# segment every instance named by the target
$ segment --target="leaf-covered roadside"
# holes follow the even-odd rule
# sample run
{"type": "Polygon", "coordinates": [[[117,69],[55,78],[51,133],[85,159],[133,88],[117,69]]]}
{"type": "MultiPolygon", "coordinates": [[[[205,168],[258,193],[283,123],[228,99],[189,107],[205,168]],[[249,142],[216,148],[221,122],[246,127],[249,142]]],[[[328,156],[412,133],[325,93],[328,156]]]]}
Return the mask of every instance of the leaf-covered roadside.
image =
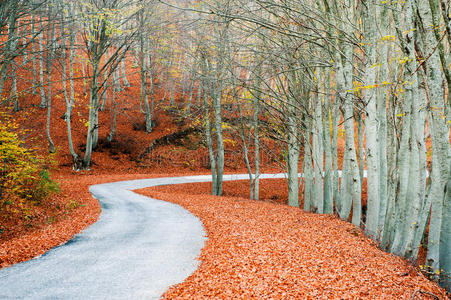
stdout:
{"type": "Polygon", "coordinates": [[[49,176],[49,170],[54,163],[51,157],[40,155],[36,149],[24,144],[32,145],[34,141],[30,138],[26,138],[28,134],[27,130],[20,129],[15,120],[9,115],[0,111],[0,232],[2,235],[7,234],[11,231],[11,226],[16,226],[20,224],[28,226],[32,226],[36,219],[50,218],[50,216],[45,216],[41,214],[45,206],[48,210],[47,214],[54,214],[59,209],[47,203],[47,199],[55,192],[59,190],[58,184],[51,180],[49,176]]]}
{"type": "MultiPolygon", "coordinates": [[[[201,264],[198,270],[182,283],[171,287],[163,297],[167,299],[243,298],[250,299],[359,298],[383,299],[410,298],[416,292],[415,299],[433,299],[423,292],[433,293],[443,299],[447,299],[446,292],[430,281],[403,259],[379,250],[374,243],[352,225],[331,216],[309,214],[299,209],[273,203],[252,201],[237,197],[220,197],[208,196],[210,185],[200,184],[155,187],[138,191],[145,195],[182,205],[202,220],[208,236],[208,240],[200,256],[201,264]],[[200,191],[205,192],[201,197],[200,191]]],[[[276,191],[279,187],[275,184],[269,188],[276,191]]],[[[224,188],[233,189],[233,182],[224,188]]]]}
{"type": "Polygon", "coordinates": [[[16,263],[23,262],[43,254],[53,248],[66,242],[93,223],[97,221],[101,211],[98,201],[94,199],[89,191],[89,185],[125,180],[149,178],[159,176],[164,177],[171,176],[167,174],[152,175],[146,174],[111,175],[89,175],[77,173],[69,174],[53,174],[60,187],[60,192],[47,199],[40,205],[36,206],[31,219],[18,223],[4,222],[0,224],[8,229],[0,233],[0,268],[6,267],[16,263]]]}
{"type": "Polygon", "coordinates": [[[99,203],[91,197],[88,189],[91,180],[74,176],[70,177],[69,178],[61,179],[59,181],[61,192],[52,196],[39,206],[33,212],[33,217],[23,222],[15,223],[13,227],[11,223],[4,224],[9,229],[0,235],[0,268],[28,260],[43,254],[50,249],[67,241],[74,235],[96,221],[100,211],[99,203]]]}

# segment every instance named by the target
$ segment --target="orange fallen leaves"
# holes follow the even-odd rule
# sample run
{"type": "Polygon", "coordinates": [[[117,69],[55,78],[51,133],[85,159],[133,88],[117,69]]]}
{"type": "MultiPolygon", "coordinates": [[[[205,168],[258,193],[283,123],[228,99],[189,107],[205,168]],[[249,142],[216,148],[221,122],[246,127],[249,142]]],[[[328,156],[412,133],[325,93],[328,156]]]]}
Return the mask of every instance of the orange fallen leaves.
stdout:
{"type": "MultiPolygon", "coordinates": [[[[199,269],[183,282],[170,288],[164,295],[164,299],[203,299],[207,298],[260,299],[294,299],[317,298],[338,299],[358,298],[383,299],[410,298],[416,290],[428,291],[445,299],[447,294],[434,283],[428,280],[420,272],[408,272],[410,265],[402,259],[379,250],[373,242],[359,233],[355,235],[349,232],[356,229],[353,225],[330,216],[306,213],[301,210],[283,205],[261,201],[252,201],[237,197],[216,197],[207,195],[210,188],[209,183],[203,183],[143,189],[139,193],[182,205],[202,220],[208,236],[208,240],[199,258],[201,262],[199,269]]],[[[225,184],[226,194],[247,194],[246,183],[232,182],[225,184]]],[[[273,192],[282,192],[281,184],[276,181],[264,181],[263,186],[273,192]]]]}

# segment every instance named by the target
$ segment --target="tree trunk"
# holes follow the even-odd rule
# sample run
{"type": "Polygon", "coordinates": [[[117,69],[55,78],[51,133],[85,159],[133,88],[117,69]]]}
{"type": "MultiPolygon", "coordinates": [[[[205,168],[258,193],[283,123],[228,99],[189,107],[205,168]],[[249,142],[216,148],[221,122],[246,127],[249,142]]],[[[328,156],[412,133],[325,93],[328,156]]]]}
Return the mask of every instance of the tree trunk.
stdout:
{"type": "MultiPolygon", "coordinates": [[[[440,242],[440,259],[442,272],[441,281],[441,286],[451,292],[451,216],[451,172],[449,172],[448,175],[446,190],[442,215],[443,222],[442,223],[440,242]]],[[[451,165],[448,166],[451,168],[451,165]]]]}
{"type": "MultiPolygon", "coordinates": [[[[352,67],[351,63],[343,59],[337,75],[337,89],[340,93],[339,97],[343,102],[345,134],[345,154],[346,159],[343,160],[343,167],[341,183],[341,190],[343,191],[340,195],[341,206],[340,217],[344,220],[348,220],[352,205],[353,210],[352,223],[356,226],[360,226],[361,218],[361,186],[354,139],[354,125],[352,101],[352,95],[349,94],[349,91],[353,90],[352,73],[352,67]]],[[[345,44],[344,49],[345,57],[352,58],[352,48],[345,44]]]]}
{"type": "Polygon", "coordinates": [[[314,175],[314,187],[315,191],[314,193],[315,197],[314,204],[314,212],[322,214],[324,211],[324,196],[323,173],[323,124],[322,109],[321,100],[317,94],[314,99],[313,124],[314,122],[313,131],[313,136],[312,140],[313,144],[312,149],[313,149],[314,175]]]}
{"type": "Polygon", "coordinates": [[[314,200],[313,179],[312,154],[311,144],[310,142],[311,136],[310,136],[312,120],[307,115],[305,118],[305,131],[303,141],[304,154],[303,171],[303,177],[304,199],[304,210],[310,212],[312,209],[312,204],[314,200]]]}
{"type": "Polygon", "coordinates": [[[254,136],[254,154],[255,168],[254,185],[253,183],[254,191],[254,200],[259,200],[259,187],[260,165],[260,150],[259,127],[259,119],[261,95],[260,89],[262,82],[262,72],[261,63],[257,68],[257,80],[256,84],[257,88],[255,92],[253,104],[254,108],[253,122],[254,136]]]}
{"type": "Polygon", "coordinates": [[[97,131],[97,118],[96,118],[98,106],[98,86],[99,66],[98,62],[93,62],[93,71],[91,84],[90,91],[89,114],[88,128],[86,142],[86,147],[85,154],[83,160],[83,168],[88,169],[91,163],[91,159],[92,151],[94,147],[94,141],[95,131],[97,131]]]}
{"type": "Polygon", "coordinates": [[[47,98],[47,119],[46,132],[49,145],[49,153],[55,153],[55,147],[51,135],[50,130],[51,126],[52,90],[52,77],[53,63],[55,52],[55,44],[56,40],[55,31],[55,24],[56,20],[53,19],[53,2],[51,2],[48,9],[48,20],[52,23],[48,25],[47,38],[47,57],[46,66],[48,87],[47,98]]]}
{"type": "Polygon", "coordinates": [[[222,128],[221,104],[221,92],[217,92],[216,97],[212,100],[214,100],[215,122],[216,135],[217,153],[217,161],[216,159],[217,167],[217,187],[215,195],[220,196],[222,193],[223,171],[224,171],[224,148],[222,128]]]}
{"type": "Polygon", "coordinates": [[[429,195],[432,202],[428,242],[427,263],[434,272],[440,272],[440,261],[441,253],[447,253],[448,249],[441,249],[440,246],[444,202],[450,199],[445,199],[447,182],[449,177],[450,158],[449,135],[449,131],[446,123],[445,110],[445,105],[443,97],[443,88],[441,72],[441,64],[439,54],[435,49],[437,42],[432,25],[433,21],[430,3],[423,1],[412,0],[417,6],[418,14],[422,19],[417,21],[422,23],[424,31],[420,31],[424,41],[424,55],[430,58],[425,62],[426,68],[426,73],[427,85],[429,93],[430,105],[432,109],[430,121],[431,129],[432,153],[431,188],[429,195]]]}
{"type": "Polygon", "coordinates": [[[13,62],[15,54],[17,42],[17,27],[16,25],[17,17],[16,13],[17,9],[17,4],[11,0],[8,4],[8,14],[9,12],[7,24],[8,30],[8,34],[6,42],[4,44],[4,51],[6,52],[2,58],[2,66],[0,70],[0,99],[2,99],[3,90],[5,82],[8,76],[7,71],[11,63],[13,62]]]}
{"type": "Polygon", "coordinates": [[[36,58],[37,54],[36,53],[35,38],[36,34],[35,25],[35,18],[34,14],[31,14],[31,30],[32,38],[31,42],[32,54],[32,70],[33,74],[32,83],[32,91],[33,95],[37,95],[36,85],[37,87],[37,73],[36,58]]]}
{"type": "Polygon", "coordinates": [[[376,23],[379,16],[379,9],[377,9],[372,0],[367,0],[363,7],[364,23],[364,32],[365,42],[368,46],[366,48],[366,60],[365,85],[370,88],[365,89],[364,100],[366,104],[365,128],[366,138],[367,179],[367,206],[365,230],[366,234],[374,240],[378,240],[380,235],[378,231],[378,225],[380,208],[379,183],[380,185],[379,172],[379,164],[378,128],[379,126],[377,116],[377,94],[375,86],[376,82],[376,73],[377,69],[372,66],[377,62],[376,51],[377,32],[376,23]]]}
{"type": "Polygon", "coordinates": [[[121,61],[121,70],[122,74],[123,84],[125,87],[130,87],[131,85],[128,80],[126,74],[127,76],[126,71],[125,63],[125,59],[124,57],[121,61]]]}
{"type": "Polygon", "coordinates": [[[43,51],[44,53],[43,40],[43,24],[42,19],[41,17],[40,24],[40,32],[38,36],[39,52],[39,81],[41,101],[39,107],[44,108],[47,106],[47,102],[44,85],[44,56],[43,51]]]}
{"type": "MultiPolygon", "coordinates": [[[[71,128],[71,115],[74,104],[74,95],[75,97],[74,88],[74,79],[73,81],[74,74],[73,65],[76,52],[74,43],[75,33],[73,28],[70,28],[69,41],[70,45],[69,68],[69,78],[70,92],[68,96],[67,89],[67,78],[66,71],[67,73],[66,58],[66,51],[64,50],[66,45],[66,40],[64,36],[61,37],[62,39],[63,50],[62,55],[62,72],[63,90],[66,103],[66,119],[68,139],[69,149],[71,155],[74,163],[73,168],[75,170],[79,170],[81,166],[79,164],[79,159],[78,155],[75,151],[73,145],[72,135],[71,128]]],[[[64,32],[65,28],[65,24],[64,15],[61,24],[61,32],[64,32]]],[[[73,11],[73,5],[71,5],[70,10],[73,11]]],[[[73,18],[73,15],[70,16],[73,18]]]]}
{"type": "MultiPolygon", "coordinates": [[[[333,191],[333,175],[332,158],[331,135],[331,119],[330,117],[332,113],[331,108],[331,101],[330,97],[325,96],[325,104],[323,110],[323,124],[324,129],[323,138],[325,158],[324,185],[324,214],[333,214],[333,202],[334,198],[333,191]]],[[[330,89],[330,76],[326,75],[325,79],[325,89],[326,95],[330,89]]]]}
{"type": "Polygon", "coordinates": [[[207,91],[204,91],[204,99],[203,103],[205,114],[205,131],[206,139],[209,155],[210,165],[212,177],[212,194],[215,195],[218,188],[218,182],[216,168],[216,160],[214,151],[213,146],[213,141],[211,135],[211,130],[210,109],[208,103],[208,95],[207,91]]]}
{"type": "Polygon", "coordinates": [[[364,173],[365,156],[364,143],[364,122],[362,114],[359,112],[357,112],[355,117],[357,121],[358,141],[358,158],[359,172],[361,184],[363,185],[364,173]]]}

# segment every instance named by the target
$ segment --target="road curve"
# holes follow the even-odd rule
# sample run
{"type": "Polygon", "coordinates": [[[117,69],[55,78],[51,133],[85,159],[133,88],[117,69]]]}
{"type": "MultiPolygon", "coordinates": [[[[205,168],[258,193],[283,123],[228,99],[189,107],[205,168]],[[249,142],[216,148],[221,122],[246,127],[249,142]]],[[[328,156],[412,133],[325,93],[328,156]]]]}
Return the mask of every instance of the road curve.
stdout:
{"type": "MultiPolygon", "coordinates": [[[[109,183],[91,186],[90,190],[94,197],[98,199],[103,209],[98,221],[66,243],[51,250],[41,256],[26,262],[17,264],[0,270],[0,299],[158,299],[172,285],[183,281],[197,268],[199,263],[196,259],[200,253],[206,239],[204,230],[200,220],[181,207],[177,205],[136,194],[130,190],[154,186],[211,181],[211,175],[147,179],[109,183]]],[[[225,175],[224,180],[232,180],[249,179],[247,174],[225,175]]],[[[284,174],[267,174],[259,178],[282,178],[284,174]]]]}

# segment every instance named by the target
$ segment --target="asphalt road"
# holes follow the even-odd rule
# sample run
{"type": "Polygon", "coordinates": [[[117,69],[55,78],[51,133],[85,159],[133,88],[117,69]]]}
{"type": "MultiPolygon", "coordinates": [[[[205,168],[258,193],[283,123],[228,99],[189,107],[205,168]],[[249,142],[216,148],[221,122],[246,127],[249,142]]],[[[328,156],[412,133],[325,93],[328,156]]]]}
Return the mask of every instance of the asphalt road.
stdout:
{"type": "MultiPolygon", "coordinates": [[[[177,205],[136,194],[130,190],[153,186],[210,181],[212,176],[189,176],[187,177],[161,178],[116,182],[91,186],[89,191],[100,201],[102,212],[98,221],[63,245],[54,248],[43,255],[27,262],[17,264],[8,268],[0,269],[0,299],[158,299],[171,285],[182,282],[186,278],[199,266],[197,259],[206,239],[204,230],[200,220],[184,209],[177,205]]],[[[248,175],[226,175],[224,180],[248,179],[248,175]]],[[[280,178],[284,175],[262,175],[261,178],[280,178]]]]}

